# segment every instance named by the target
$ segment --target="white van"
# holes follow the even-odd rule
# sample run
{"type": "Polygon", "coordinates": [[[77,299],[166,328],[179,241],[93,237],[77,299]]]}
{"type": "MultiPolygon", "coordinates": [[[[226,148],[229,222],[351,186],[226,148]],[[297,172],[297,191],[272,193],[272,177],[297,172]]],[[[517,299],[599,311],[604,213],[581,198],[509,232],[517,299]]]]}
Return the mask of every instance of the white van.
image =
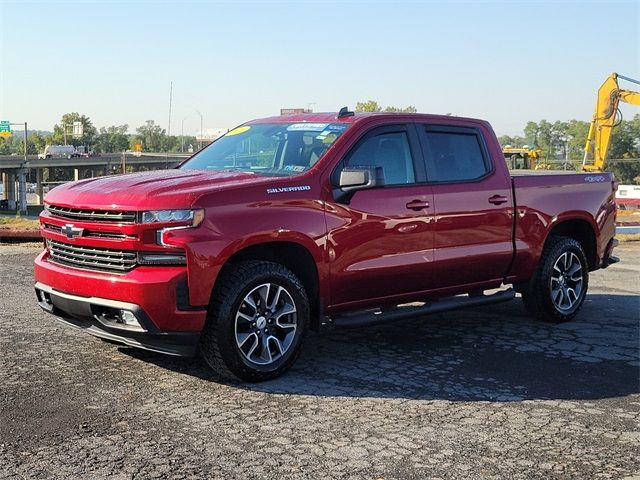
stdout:
{"type": "Polygon", "coordinates": [[[70,158],[74,157],[78,155],[74,146],[70,145],[47,145],[43,153],[42,154],[38,154],[38,158],[41,159],[56,157],[63,157],[70,158]]]}

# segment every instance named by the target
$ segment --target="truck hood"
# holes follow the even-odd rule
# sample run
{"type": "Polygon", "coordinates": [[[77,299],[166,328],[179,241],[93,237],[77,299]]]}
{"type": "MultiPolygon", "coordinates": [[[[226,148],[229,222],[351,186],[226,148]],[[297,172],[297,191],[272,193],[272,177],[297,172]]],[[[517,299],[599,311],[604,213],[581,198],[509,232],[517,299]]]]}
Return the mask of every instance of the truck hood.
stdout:
{"type": "Polygon", "coordinates": [[[50,191],[45,198],[45,202],[58,205],[77,208],[90,208],[107,207],[115,209],[123,209],[136,210],[165,208],[183,208],[192,206],[201,195],[236,187],[274,182],[274,178],[260,176],[250,173],[226,171],[215,171],[181,170],[173,169],[100,177],[63,184],[50,191]]]}

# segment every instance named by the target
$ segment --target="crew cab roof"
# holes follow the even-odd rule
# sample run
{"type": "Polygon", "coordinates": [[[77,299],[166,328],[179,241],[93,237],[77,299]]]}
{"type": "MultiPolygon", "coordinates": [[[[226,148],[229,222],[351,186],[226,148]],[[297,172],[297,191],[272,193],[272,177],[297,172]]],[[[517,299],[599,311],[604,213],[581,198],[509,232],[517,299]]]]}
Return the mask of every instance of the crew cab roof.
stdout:
{"type": "Polygon", "coordinates": [[[329,123],[345,123],[354,124],[373,117],[385,117],[397,119],[399,121],[412,121],[435,122],[445,120],[451,121],[453,119],[463,121],[468,121],[480,123],[488,123],[484,120],[457,116],[398,112],[376,112],[356,113],[350,116],[345,116],[337,119],[337,112],[326,112],[322,113],[309,113],[275,116],[253,120],[245,123],[248,124],[273,123],[299,123],[306,122],[329,123]]]}

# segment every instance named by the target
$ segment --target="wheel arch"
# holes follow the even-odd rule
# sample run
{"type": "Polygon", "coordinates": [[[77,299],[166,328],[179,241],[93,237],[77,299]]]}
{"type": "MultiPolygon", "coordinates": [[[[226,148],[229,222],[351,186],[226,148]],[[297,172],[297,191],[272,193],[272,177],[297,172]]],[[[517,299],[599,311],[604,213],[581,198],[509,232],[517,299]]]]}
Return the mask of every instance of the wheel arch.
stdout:
{"type": "Polygon", "coordinates": [[[301,281],[307,293],[311,311],[311,327],[316,330],[319,326],[322,307],[320,291],[320,276],[316,260],[310,250],[305,246],[295,241],[287,240],[276,240],[257,243],[243,247],[237,251],[226,260],[213,286],[212,295],[214,295],[220,278],[223,271],[241,262],[249,260],[257,260],[270,261],[281,264],[293,272],[301,281]]]}
{"type": "Polygon", "coordinates": [[[582,246],[589,265],[589,270],[596,270],[598,263],[598,256],[596,238],[596,232],[593,224],[589,219],[578,217],[560,219],[552,225],[548,232],[543,245],[543,249],[551,237],[564,236],[575,239],[582,246]]]}

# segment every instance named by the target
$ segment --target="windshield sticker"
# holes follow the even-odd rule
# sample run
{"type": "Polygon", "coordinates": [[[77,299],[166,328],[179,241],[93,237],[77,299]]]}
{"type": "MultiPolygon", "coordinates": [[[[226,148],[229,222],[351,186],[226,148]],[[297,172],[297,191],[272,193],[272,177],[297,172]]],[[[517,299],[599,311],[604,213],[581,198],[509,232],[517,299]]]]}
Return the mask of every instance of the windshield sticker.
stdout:
{"type": "Polygon", "coordinates": [[[240,134],[244,133],[249,130],[250,130],[251,126],[240,126],[226,133],[225,136],[231,136],[240,134]]]}
{"type": "Polygon", "coordinates": [[[305,170],[305,166],[293,165],[285,165],[283,168],[284,171],[303,172],[305,170]]]}
{"type": "Polygon", "coordinates": [[[287,126],[287,131],[322,131],[329,125],[325,123],[298,123],[287,126]]]}
{"type": "Polygon", "coordinates": [[[309,185],[303,185],[301,186],[280,187],[274,188],[267,188],[267,193],[270,194],[281,193],[301,191],[307,191],[312,189],[309,185]]]}
{"type": "Polygon", "coordinates": [[[348,126],[347,124],[341,123],[339,124],[329,124],[327,127],[328,130],[337,131],[341,132],[345,130],[348,126]]]}
{"type": "Polygon", "coordinates": [[[337,135],[333,133],[332,133],[328,135],[323,139],[322,140],[323,144],[327,145],[331,145],[337,138],[337,135]]]}

